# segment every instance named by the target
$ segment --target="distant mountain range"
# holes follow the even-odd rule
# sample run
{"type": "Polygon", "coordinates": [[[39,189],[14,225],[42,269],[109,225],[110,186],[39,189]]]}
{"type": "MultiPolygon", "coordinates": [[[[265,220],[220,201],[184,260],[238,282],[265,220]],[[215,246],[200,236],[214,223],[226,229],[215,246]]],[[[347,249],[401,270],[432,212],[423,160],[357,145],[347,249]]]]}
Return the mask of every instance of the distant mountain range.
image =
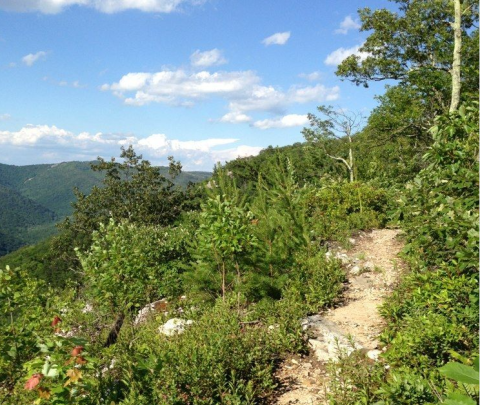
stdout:
{"type": "MultiPolygon", "coordinates": [[[[0,256],[4,255],[15,250],[24,245],[35,243],[52,235],[56,232],[55,224],[71,214],[72,210],[71,204],[75,199],[73,190],[76,186],[81,192],[88,194],[93,186],[102,186],[103,173],[92,171],[90,167],[92,162],[64,162],[66,163],[19,166],[0,164],[0,256]]],[[[178,185],[184,186],[191,182],[200,182],[210,177],[212,173],[204,172],[182,172],[173,182],[178,185]]],[[[168,168],[161,167],[162,174],[168,175],[168,168]]]]}

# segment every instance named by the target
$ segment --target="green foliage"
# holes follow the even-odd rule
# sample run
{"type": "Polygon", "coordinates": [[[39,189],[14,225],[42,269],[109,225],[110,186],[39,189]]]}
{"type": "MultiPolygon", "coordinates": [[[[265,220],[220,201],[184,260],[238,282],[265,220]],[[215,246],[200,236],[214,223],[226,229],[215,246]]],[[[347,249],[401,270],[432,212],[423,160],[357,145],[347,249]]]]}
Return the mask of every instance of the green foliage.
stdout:
{"type": "MultiPolygon", "coordinates": [[[[478,104],[459,108],[459,112],[437,118],[437,125],[431,130],[435,142],[425,157],[428,165],[407,189],[402,201],[401,211],[408,243],[405,252],[413,271],[405,277],[399,287],[381,309],[389,323],[382,337],[390,346],[384,357],[394,366],[411,367],[424,375],[452,359],[452,352],[470,358],[478,351],[478,147],[478,104]]],[[[392,388],[384,387],[386,393],[392,388]]]]}
{"type": "Polygon", "coordinates": [[[356,171],[353,154],[353,150],[354,134],[360,129],[363,119],[359,114],[337,110],[330,106],[319,106],[317,109],[321,115],[308,114],[308,118],[310,122],[310,127],[304,129],[302,133],[307,142],[313,143],[323,149],[325,156],[336,161],[341,163],[347,170],[349,180],[353,183],[356,171]],[[331,148],[332,140],[343,145],[342,153],[334,153],[331,148]]]}
{"type": "Polygon", "coordinates": [[[470,405],[477,404],[479,399],[479,359],[477,356],[472,365],[468,365],[455,362],[448,363],[439,369],[440,373],[446,377],[453,380],[457,383],[457,387],[449,392],[444,402],[445,403],[451,405],[470,405]]]}
{"type": "Polygon", "coordinates": [[[324,307],[332,305],[340,293],[345,279],[345,274],[339,261],[335,260],[330,260],[326,258],[324,252],[321,251],[310,257],[303,253],[297,257],[294,269],[289,275],[289,279],[284,294],[291,298],[295,297],[302,305],[305,311],[309,313],[316,313],[324,307]]]}
{"type": "MultiPolygon", "coordinates": [[[[39,242],[57,233],[55,223],[62,220],[73,213],[72,203],[75,199],[74,189],[78,189],[80,195],[88,195],[94,187],[102,188],[105,175],[101,172],[91,170],[91,165],[96,162],[64,162],[59,164],[49,165],[16,166],[0,164],[0,257],[22,246],[39,242]]],[[[177,186],[185,187],[192,182],[199,182],[210,177],[212,173],[202,172],[182,172],[172,180],[177,186]]],[[[168,167],[158,167],[159,172],[164,176],[168,175],[168,167]]]]}
{"type": "Polygon", "coordinates": [[[17,387],[20,396],[24,396],[26,400],[36,398],[35,404],[73,404],[91,404],[93,398],[97,395],[102,378],[98,371],[97,359],[90,354],[87,340],[72,337],[66,338],[59,336],[53,336],[39,341],[37,345],[39,349],[39,356],[24,364],[25,371],[29,377],[24,387],[17,387]]]}
{"type": "Polygon", "coordinates": [[[309,215],[311,219],[311,226],[316,238],[320,242],[347,237],[354,230],[364,230],[384,226],[387,219],[386,212],[389,204],[387,192],[383,189],[361,182],[348,183],[344,182],[326,182],[321,188],[313,189],[308,198],[309,215]]]}
{"type": "Polygon", "coordinates": [[[256,246],[256,239],[252,232],[251,220],[254,218],[251,212],[236,206],[230,201],[226,195],[218,195],[214,198],[208,198],[202,209],[199,219],[199,227],[196,233],[196,243],[191,254],[195,258],[194,270],[199,272],[211,278],[211,285],[208,289],[215,295],[215,291],[221,291],[223,298],[229,289],[229,286],[234,282],[232,277],[236,277],[235,283],[239,288],[242,283],[242,279],[248,265],[249,256],[256,246]]]}
{"type": "Polygon", "coordinates": [[[152,226],[137,226],[124,222],[117,225],[112,219],[108,225],[100,224],[100,229],[93,234],[92,247],[85,253],[78,251],[84,274],[85,291],[95,304],[114,313],[124,312],[133,307],[141,307],[162,297],[174,297],[182,291],[179,283],[180,263],[186,259],[186,241],[190,236],[185,228],[164,228],[152,226]]]}
{"type": "Polygon", "coordinates": [[[305,199],[307,188],[298,186],[296,170],[290,160],[286,159],[286,161],[278,162],[273,170],[264,177],[259,175],[256,185],[256,193],[251,205],[254,216],[255,234],[260,241],[259,248],[262,252],[258,260],[270,276],[278,277],[288,272],[294,262],[295,253],[309,247],[311,235],[308,230],[308,222],[305,199]]]}
{"type": "MultiPolygon", "coordinates": [[[[153,330],[158,326],[155,322],[148,324],[138,332],[134,341],[125,336],[118,342],[117,353],[120,357],[113,373],[118,373],[120,379],[135,382],[126,386],[118,403],[125,404],[219,404],[254,404],[271,393],[274,387],[274,382],[272,374],[275,360],[290,347],[283,346],[288,342],[297,339],[295,334],[300,328],[298,322],[295,330],[275,328],[269,328],[265,318],[250,322],[237,313],[228,303],[217,301],[216,305],[193,317],[195,321],[183,334],[170,337],[160,335],[153,330]]],[[[283,322],[283,315],[279,312],[268,314],[278,322],[283,322]]],[[[235,297],[228,296],[226,301],[234,301],[235,297]]]]}
{"type": "Polygon", "coordinates": [[[43,283],[32,278],[20,269],[12,270],[8,266],[4,269],[0,269],[0,398],[9,396],[9,392],[21,376],[23,364],[34,356],[39,351],[36,347],[38,329],[51,330],[45,312],[49,299],[52,295],[52,291],[43,283]]]}
{"type": "MultiPolygon", "coordinates": [[[[74,211],[72,217],[67,219],[59,226],[61,233],[59,237],[55,239],[52,248],[52,266],[56,268],[59,273],[67,273],[78,267],[79,263],[73,248],[78,248],[82,251],[86,250],[91,244],[92,232],[98,229],[100,223],[106,223],[111,219],[118,221],[127,220],[132,223],[143,225],[158,225],[163,226],[171,224],[179,217],[185,197],[184,193],[162,174],[159,168],[151,166],[150,162],[137,155],[130,145],[129,149],[122,148],[123,163],[117,163],[113,157],[109,163],[100,158],[98,165],[92,165],[92,169],[96,171],[106,171],[102,188],[94,187],[88,196],[76,190],[77,201],[72,204],[74,211]]],[[[178,166],[172,161],[172,169],[178,172],[178,166]]]]}
{"type": "MultiPolygon", "coordinates": [[[[362,24],[361,31],[371,31],[360,51],[369,53],[366,59],[362,61],[358,55],[349,56],[338,67],[337,74],[347,78],[358,84],[367,85],[369,81],[392,79],[412,84],[427,92],[427,87],[448,77],[453,58],[453,44],[454,40],[452,24],[454,18],[453,3],[445,0],[434,2],[426,2],[419,0],[393,0],[398,6],[398,11],[390,11],[386,9],[372,10],[365,8],[358,11],[362,24]]],[[[478,20],[478,4],[473,1],[462,1],[462,31],[466,44],[478,34],[472,28],[478,20]]],[[[437,98],[442,99],[442,95],[437,93],[437,98]]]]}

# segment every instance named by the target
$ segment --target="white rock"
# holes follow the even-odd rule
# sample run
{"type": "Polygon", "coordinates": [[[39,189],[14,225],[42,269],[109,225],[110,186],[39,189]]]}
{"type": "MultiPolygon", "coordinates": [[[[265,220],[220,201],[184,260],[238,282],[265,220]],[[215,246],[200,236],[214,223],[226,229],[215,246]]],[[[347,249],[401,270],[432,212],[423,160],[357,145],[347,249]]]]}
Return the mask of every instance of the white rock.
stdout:
{"type": "Polygon", "coordinates": [[[338,253],[334,256],[342,262],[342,264],[348,264],[350,260],[348,256],[345,254],[338,253]]]}
{"type": "Polygon", "coordinates": [[[360,266],[356,265],[355,266],[351,268],[350,273],[353,275],[357,275],[359,274],[361,270],[360,266]]]}
{"type": "Polygon", "coordinates": [[[372,262],[368,261],[366,262],[365,262],[363,266],[364,266],[364,268],[371,270],[375,269],[374,268],[374,264],[372,262]]]}
{"type": "Polygon", "coordinates": [[[137,326],[145,322],[151,314],[155,312],[167,314],[166,310],[168,305],[168,301],[166,299],[162,299],[149,304],[148,304],[143,308],[139,311],[134,321],[134,326],[137,326]]]}
{"type": "Polygon", "coordinates": [[[352,238],[349,238],[349,240],[350,244],[354,245],[356,242],[356,240],[352,238]]]}
{"type": "Polygon", "coordinates": [[[172,318],[158,328],[159,333],[161,333],[167,336],[172,336],[174,335],[183,333],[185,331],[186,327],[193,324],[193,320],[186,320],[178,318],[172,318]]]}
{"type": "Polygon", "coordinates": [[[379,356],[382,352],[382,351],[375,349],[373,350],[371,350],[366,353],[367,357],[375,361],[378,361],[379,357],[379,356]]]}
{"type": "Polygon", "coordinates": [[[332,360],[336,362],[341,354],[350,354],[355,350],[363,349],[361,345],[355,342],[353,342],[336,329],[335,325],[333,323],[323,319],[318,315],[307,317],[309,322],[307,328],[311,330],[315,338],[309,339],[308,342],[314,352],[316,358],[320,361],[326,362],[332,360]]]}
{"type": "Polygon", "coordinates": [[[93,312],[93,306],[91,304],[87,303],[82,310],[82,313],[89,313],[93,312]]]}

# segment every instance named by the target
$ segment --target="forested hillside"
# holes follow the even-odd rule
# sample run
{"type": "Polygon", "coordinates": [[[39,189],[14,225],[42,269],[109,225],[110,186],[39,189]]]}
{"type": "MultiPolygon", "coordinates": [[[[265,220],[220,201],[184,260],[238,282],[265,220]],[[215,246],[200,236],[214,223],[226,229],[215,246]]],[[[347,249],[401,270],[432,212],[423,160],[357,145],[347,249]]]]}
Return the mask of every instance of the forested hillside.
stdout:
{"type": "MultiPolygon", "coordinates": [[[[95,187],[101,187],[104,173],[92,171],[90,166],[96,162],[65,162],[60,164],[46,165],[17,166],[0,164],[0,256],[13,251],[26,244],[31,244],[42,240],[56,233],[55,224],[73,213],[72,204],[75,199],[74,189],[87,195],[95,187]]],[[[190,182],[199,182],[211,176],[209,172],[183,172],[175,180],[175,184],[184,187],[190,182]]],[[[163,167],[160,172],[168,174],[168,168],[163,167]]]]}
{"type": "MultiPolygon", "coordinates": [[[[120,161],[99,160],[94,170],[101,175],[101,185],[88,193],[76,192],[72,215],[61,223],[58,236],[4,257],[0,263],[0,402],[11,405],[22,404],[225,405],[274,403],[282,389],[275,371],[291,355],[306,356],[311,349],[304,327],[307,315],[322,317],[329,309],[343,305],[347,267],[331,248],[352,244],[351,239],[372,229],[395,228],[405,246],[398,281],[379,310],[382,319],[377,354],[374,359],[353,345],[329,363],[321,359],[309,366],[327,369],[325,393],[330,404],[426,405],[430,404],[475,405],[479,400],[479,202],[478,3],[471,1],[446,1],[396,0],[399,11],[360,9],[361,29],[370,33],[360,50],[368,56],[350,56],[339,65],[337,75],[364,87],[373,81],[391,80],[370,116],[325,105],[308,114],[309,125],[303,129],[304,143],[280,148],[267,148],[255,157],[237,159],[215,168],[212,178],[186,188],[175,187],[171,179],[181,172],[181,164],[171,159],[168,175],[137,154],[132,147],[122,148],[120,161]]],[[[25,183],[9,176],[9,186],[16,191],[25,183]]],[[[382,273],[381,267],[357,272],[382,273]]]]}

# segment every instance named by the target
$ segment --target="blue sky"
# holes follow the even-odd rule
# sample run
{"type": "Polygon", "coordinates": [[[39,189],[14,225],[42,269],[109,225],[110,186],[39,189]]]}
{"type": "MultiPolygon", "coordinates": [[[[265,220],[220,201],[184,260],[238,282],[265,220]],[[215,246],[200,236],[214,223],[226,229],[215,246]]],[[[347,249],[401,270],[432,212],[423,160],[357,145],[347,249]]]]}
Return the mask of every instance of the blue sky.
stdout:
{"type": "Polygon", "coordinates": [[[367,90],[335,77],[336,65],[345,57],[357,51],[368,34],[359,32],[357,9],[368,6],[373,9],[391,7],[387,1],[251,0],[0,0],[0,84],[3,95],[0,99],[0,162],[18,165],[94,159],[99,155],[105,157],[118,156],[121,145],[133,144],[136,149],[155,164],[165,164],[169,155],[174,155],[188,170],[211,170],[215,162],[257,153],[267,145],[280,146],[302,141],[301,129],[307,124],[306,115],[322,103],[366,114],[376,105],[374,95],[383,93],[383,84],[374,84],[367,90]]]}

